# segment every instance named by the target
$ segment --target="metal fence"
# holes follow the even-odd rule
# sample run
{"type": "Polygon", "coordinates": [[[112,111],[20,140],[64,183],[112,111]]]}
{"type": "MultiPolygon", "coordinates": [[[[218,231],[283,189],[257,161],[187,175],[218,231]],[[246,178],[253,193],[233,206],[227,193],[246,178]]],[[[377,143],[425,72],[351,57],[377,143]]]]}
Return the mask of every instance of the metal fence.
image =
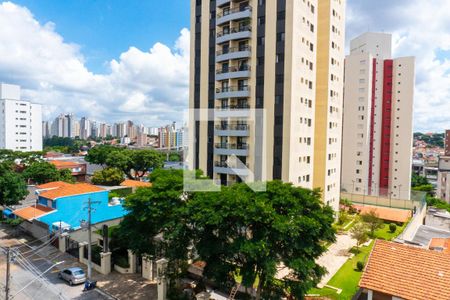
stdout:
{"type": "Polygon", "coordinates": [[[350,193],[342,190],[341,195],[341,199],[345,199],[349,200],[353,203],[357,204],[378,206],[394,208],[403,209],[422,209],[426,203],[426,192],[415,191],[411,191],[410,199],[399,199],[378,195],[369,195],[354,193],[350,193]]]}

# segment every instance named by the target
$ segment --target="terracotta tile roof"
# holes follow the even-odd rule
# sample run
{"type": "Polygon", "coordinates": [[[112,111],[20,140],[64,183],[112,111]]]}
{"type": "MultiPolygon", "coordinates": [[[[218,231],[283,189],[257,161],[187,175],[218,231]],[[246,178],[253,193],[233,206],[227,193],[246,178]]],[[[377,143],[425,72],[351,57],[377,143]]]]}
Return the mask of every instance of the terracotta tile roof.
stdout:
{"type": "Polygon", "coordinates": [[[438,252],[425,249],[381,240],[377,240],[371,253],[366,267],[359,284],[360,287],[409,300],[441,300],[450,299],[450,260],[448,254],[438,252]]]}
{"type": "Polygon", "coordinates": [[[54,160],[50,160],[49,162],[57,167],[64,168],[69,168],[78,167],[82,164],[76,162],[66,161],[54,160]]]}
{"type": "Polygon", "coordinates": [[[408,220],[411,216],[411,211],[409,210],[398,209],[385,207],[370,206],[366,205],[367,206],[359,205],[352,205],[361,212],[359,213],[362,214],[366,214],[373,210],[374,210],[380,219],[393,222],[398,222],[403,223],[408,221],[408,220]]]}
{"type": "Polygon", "coordinates": [[[104,191],[102,188],[89,184],[84,183],[72,184],[61,182],[60,181],[59,185],[55,182],[54,185],[48,184],[47,190],[42,191],[39,195],[45,198],[49,199],[54,200],[58,198],[95,192],[104,191]]]}
{"type": "Polygon", "coordinates": [[[45,206],[39,205],[35,205],[37,206],[31,206],[15,210],[15,211],[12,212],[17,216],[23,219],[30,221],[32,220],[48,213],[54,211],[53,209],[45,206]]]}
{"type": "Polygon", "coordinates": [[[129,179],[125,180],[120,184],[121,186],[132,187],[151,187],[152,185],[152,184],[148,182],[144,182],[135,180],[127,180],[129,179]]]}
{"type": "Polygon", "coordinates": [[[62,181],[56,181],[54,182],[50,182],[45,184],[37,185],[36,188],[39,189],[47,189],[58,188],[70,184],[62,181]]]}
{"type": "Polygon", "coordinates": [[[432,238],[430,242],[429,249],[431,250],[435,250],[440,251],[444,253],[450,254],[450,238],[432,238]]]}

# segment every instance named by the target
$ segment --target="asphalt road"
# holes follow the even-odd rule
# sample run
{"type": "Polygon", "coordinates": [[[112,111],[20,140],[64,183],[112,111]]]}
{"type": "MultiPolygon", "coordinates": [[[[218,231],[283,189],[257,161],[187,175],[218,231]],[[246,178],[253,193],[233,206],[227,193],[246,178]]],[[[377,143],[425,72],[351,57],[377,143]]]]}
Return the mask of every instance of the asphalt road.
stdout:
{"type": "MultiPolygon", "coordinates": [[[[40,299],[50,300],[57,299],[78,299],[95,300],[112,299],[97,290],[83,292],[84,285],[69,286],[66,282],[58,278],[58,273],[60,269],[73,266],[80,266],[75,258],[66,253],[62,253],[52,247],[46,247],[34,249],[27,246],[22,246],[13,251],[13,261],[11,265],[11,282],[10,299],[40,299]],[[50,268],[51,269],[40,277],[38,276],[50,268]],[[58,265],[54,266],[57,262],[63,262],[58,265]],[[22,288],[29,284],[25,289],[22,288]]],[[[17,235],[8,228],[0,223],[0,247],[19,245],[23,243],[14,235],[17,235]]],[[[0,299],[4,299],[4,295],[6,272],[6,256],[3,250],[0,254],[0,299]]]]}

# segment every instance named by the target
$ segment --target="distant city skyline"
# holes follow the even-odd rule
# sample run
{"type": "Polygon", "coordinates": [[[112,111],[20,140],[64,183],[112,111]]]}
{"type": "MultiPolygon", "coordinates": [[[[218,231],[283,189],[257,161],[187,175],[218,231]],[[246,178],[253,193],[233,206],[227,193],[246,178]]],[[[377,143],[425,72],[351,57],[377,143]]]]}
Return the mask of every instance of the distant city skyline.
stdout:
{"type": "MultiPolygon", "coordinates": [[[[119,6],[112,1],[82,2],[66,2],[19,0],[12,2],[0,2],[0,39],[9,41],[0,48],[0,81],[22,85],[24,93],[23,98],[43,105],[44,119],[49,119],[65,108],[91,118],[114,121],[130,119],[153,126],[181,120],[181,115],[188,105],[189,53],[189,2],[180,0],[168,1],[161,3],[131,1],[119,6]],[[31,53],[28,49],[40,49],[31,53]]],[[[450,127],[450,118],[437,112],[450,111],[449,57],[448,34],[445,29],[449,19],[450,1],[438,0],[432,5],[425,1],[372,1],[348,0],[346,16],[347,22],[346,46],[348,54],[349,40],[367,30],[393,33],[393,51],[395,56],[417,56],[414,131],[437,132],[450,127]],[[437,14],[435,7],[441,8],[437,14]]]]}

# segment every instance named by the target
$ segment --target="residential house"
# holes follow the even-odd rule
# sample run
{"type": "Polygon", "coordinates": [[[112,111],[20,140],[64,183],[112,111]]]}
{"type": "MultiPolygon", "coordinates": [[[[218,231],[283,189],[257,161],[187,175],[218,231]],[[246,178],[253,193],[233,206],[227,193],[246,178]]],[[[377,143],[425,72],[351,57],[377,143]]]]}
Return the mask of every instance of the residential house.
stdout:
{"type": "Polygon", "coordinates": [[[127,213],[120,202],[110,202],[108,197],[109,191],[94,185],[83,183],[71,184],[57,181],[37,186],[37,204],[20,209],[14,211],[14,214],[27,221],[24,228],[32,232],[37,232],[30,223],[37,223],[34,225],[46,228],[47,232],[52,232],[61,228],[65,230],[78,230],[81,226],[81,221],[88,221],[88,202],[90,199],[92,208],[91,223],[94,224],[120,219],[127,213]]]}
{"type": "Polygon", "coordinates": [[[86,163],[82,163],[73,161],[55,160],[48,161],[52,164],[59,170],[65,169],[69,169],[73,178],[76,182],[85,182],[86,180],[86,163]]]}
{"type": "Polygon", "coordinates": [[[390,299],[397,300],[403,299],[408,300],[437,300],[450,299],[450,258],[449,254],[382,240],[377,240],[371,253],[359,284],[362,293],[357,299],[378,300],[390,299]]]}

